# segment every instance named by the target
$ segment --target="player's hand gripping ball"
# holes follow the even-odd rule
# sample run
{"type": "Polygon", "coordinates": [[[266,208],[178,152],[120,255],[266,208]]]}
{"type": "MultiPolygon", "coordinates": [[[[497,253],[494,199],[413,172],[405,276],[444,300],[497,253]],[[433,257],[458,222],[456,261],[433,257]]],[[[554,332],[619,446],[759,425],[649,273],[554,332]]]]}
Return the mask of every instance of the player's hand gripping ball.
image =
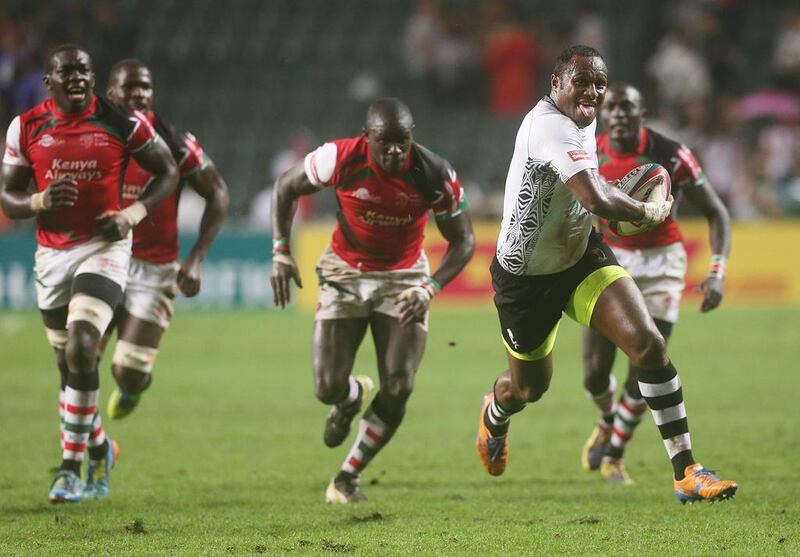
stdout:
{"type": "MultiPolygon", "coordinates": [[[[670,199],[671,191],[671,181],[668,171],[662,166],[656,163],[649,163],[634,168],[618,182],[617,187],[632,198],[645,203],[665,203],[670,199]]],[[[620,236],[631,236],[653,228],[653,224],[638,223],[619,221],[609,221],[609,228],[620,236]]]]}

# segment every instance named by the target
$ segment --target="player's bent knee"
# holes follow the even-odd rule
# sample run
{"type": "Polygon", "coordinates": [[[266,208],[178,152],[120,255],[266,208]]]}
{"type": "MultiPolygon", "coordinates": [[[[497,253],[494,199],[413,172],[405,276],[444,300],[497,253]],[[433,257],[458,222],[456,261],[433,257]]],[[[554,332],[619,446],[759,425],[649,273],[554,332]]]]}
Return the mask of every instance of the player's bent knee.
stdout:
{"type": "Polygon", "coordinates": [[[542,398],[542,397],[549,388],[549,381],[545,384],[529,385],[513,385],[502,394],[497,392],[498,399],[501,405],[507,408],[520,408],[526,404],[535,402],[542,398]]]}
{"type": "Polygon", "coordinates": [[[611,379],[610,373],[599,373],[595,372],[587,375],[584,380],[584,388],[590,393],[599,394],[609,390],[611,379]]]}
{"type": "Polygon", "coordinates": [[[87,294],[80,293],[76,293],[70,301],[67,322],[68,327],[72,323],[80,321],[86,322],[92,325],[98,332],[101,335],[105,332],[113,317],[114,312],[113,307],[103,300],[87,294]]]}
{"type": "Polygon", "coordinates": [[[139,345],[122,340],[118,340],[113,354],[112,363],[115,367],[133,370],[138,372],[150,374],[152,370],[158,354],[158,349],[156,348],[139,345]]]}
{"type": "Polygon", "coordinates": [[[66,346],[68,337],[68,333],[66,329],[54,329],[46,328],[45,330],[47,339],[50,345],[56,350],[63,351],[66,346]]]}
{"type": "Polygon", "coordinates": [[[549,384],[543,385],[529,388],[526,393],[526,399],[528,403],[532,403],[537,401],[542,398],[542,397],[549,388],[549,384]]]}
{"type": "Polygon", "coordinates": [[[86,372],[94,372],[97,368],[99,334],[94,330],[93,326],[83,323],[80,325],[72,327],[64,351],[67,364],[71,372],[79,373],[86,372]]]}
{"type": "Polygon", "coordinates": [[[662,335],[655,329],[652,330],[637,332],[633,347],[632,352],[629,356],[634,366],[641,368],[648,368],[661,367],[667,363],[666,344],[662,335]]]}
{"type": "Polygon", "coordinates": [[[407,401],[413,391],[414,384],[413,375],[410,377],[405,377],[401,379],[393,381],[389,381],[385,384],[381,385],[381,390],[382,396],[404,403],[407,401]]]}

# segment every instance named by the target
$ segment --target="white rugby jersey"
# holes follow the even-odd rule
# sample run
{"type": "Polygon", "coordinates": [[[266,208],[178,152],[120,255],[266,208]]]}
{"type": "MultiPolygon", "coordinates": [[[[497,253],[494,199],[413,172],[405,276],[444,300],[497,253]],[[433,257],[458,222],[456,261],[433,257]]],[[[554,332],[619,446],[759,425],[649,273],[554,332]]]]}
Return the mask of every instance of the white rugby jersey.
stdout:
{"type": "Polygon", "coordinates": [[[572,120],[561,112],[549,97],[544,97],[525,117],[516,137],[515,147],[505,185],[504,212],[496,253],[500,265],[508,272],[517,275],[539,275],[556,273],[574,265],[584,253],[592,225],[592,216],[577,200],[564,184],[574,175],[585,169],[598,168],[595,137],[596,121],[582,129],[572,120]]]}

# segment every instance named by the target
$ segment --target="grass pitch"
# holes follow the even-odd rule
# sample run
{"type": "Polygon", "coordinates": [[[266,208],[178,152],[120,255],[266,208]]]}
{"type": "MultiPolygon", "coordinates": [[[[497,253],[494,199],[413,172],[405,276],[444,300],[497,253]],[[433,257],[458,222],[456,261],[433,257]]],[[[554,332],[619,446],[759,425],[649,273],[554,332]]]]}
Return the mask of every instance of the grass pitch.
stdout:
{"type": "MultiPolygon", "coordinates": [[[[635,487],[607,486],[597,475],[580,470],[579,453],[596,415],[582,391],[577,327],[565,318],[555,351],[556,373],[546,398],[513,419],[510,468],[500,479],[487,476],[479,464],[473,445],[480,399],[503,367],[504,358],[493,310],[458,311],[435,308],[426,354],[402,429],[366,471],[362,482],[370,502],[357,506],[325,506],[323,491],[347,452],[352,436],[340,449],[326,449],[320,440],[327,409],[313,398],[309,353],[312,315],[285,313],[181,313],[165,338],[151,388],[134,414],[119,423],[106,420],[107,430],[122,446],[109,500],[54,507],[46,501],[51,468],[59,462],[56,403],[57,372],[37,314],[0,314],[2,441],[4,457],[0,462],[0,554],[229,555],[281,554],[426,555],[582,555],[800,554],[800,511],[797,506],[800,416],[796,406],[800,382],[797,365],[800,313],[795,309],[723,309],[705,316],[687,307],[675,331],[671,353],[683,380],[695,452],[701,462],[740,483],[739,495],[730,503],[680,506],[672,494],[669,463],[651,417],[646,419],[628,450],[627,462],[635,487]]],[[[374,352],[366,339],[355,370],[374,376],[374,352]]],[[[107,356],[101,371],[102,408],[112,385],[107,356]]],[[[616,374],[622,379],[624,358],[619,357],[616,374]]]]}

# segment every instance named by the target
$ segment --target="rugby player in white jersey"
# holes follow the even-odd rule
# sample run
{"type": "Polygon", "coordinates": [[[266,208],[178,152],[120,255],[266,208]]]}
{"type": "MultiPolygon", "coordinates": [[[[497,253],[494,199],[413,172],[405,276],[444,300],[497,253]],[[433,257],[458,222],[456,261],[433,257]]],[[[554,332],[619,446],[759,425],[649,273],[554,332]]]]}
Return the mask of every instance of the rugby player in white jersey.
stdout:
{"type": "Polygon", "coordinates": [[[668,356],[664,339],[651,318],[639,289],[592,226],[592,213],[611,220],[637,222],[648,228],[663,222],[669,216],[673,199],[638,202],[608,184],[599,174],[595,140],[596,116],[602,104],[608,83],[608,69],[599,51],[587,46],[572,46],[558,56],[551,78],[551,91],[525,117],[518,132],[506,182],[504,214],[495,257],[491,266],[495,302],[508,358],[508,369],[500,375],[482,403],[476,445],[481,461],[491,475],[502,475],[508,463],[508,429],[511,416],[542,397],[549,385],[553,369],[551,353],[562,311],[578,322],[599,332],[622,350],[639,370],[639,387],[651,410],[673,466],[675,494],[679,501],[718,500],[734,496],[738,484],[720,479],[694,460],[679,375],[668,356]]]}

